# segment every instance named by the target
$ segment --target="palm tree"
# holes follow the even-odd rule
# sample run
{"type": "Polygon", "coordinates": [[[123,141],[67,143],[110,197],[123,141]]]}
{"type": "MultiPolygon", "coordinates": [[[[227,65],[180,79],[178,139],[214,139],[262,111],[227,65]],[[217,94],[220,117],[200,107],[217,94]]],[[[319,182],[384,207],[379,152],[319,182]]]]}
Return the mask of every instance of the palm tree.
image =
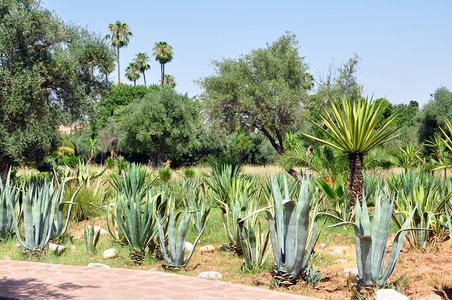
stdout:
{"type": "Polygon", "coordinates": [[[117,52],[117,58],[118,78],[118,85],[120,82],[120,64],[119,49],[128,45],[129,41],[129,37],[133,35],[129,28],[127,24],[122,22],[118,20],[116,23],[109,24],[108,28],[111,33],[111,35],[106,35],[106,39],[111,39],[112,43],[112,47],[113,46],[116,48],[117,52]]]}
{"type": "Polygon", "coordinates": [[[171,61],[173,57],[173,49],[170,45],[165,42],[157,42],[159,43],[155,43],[155,45],[153,49],[155,58],[161,65],[161,86],[163,86],[165,77],[164,73],[164,66],[166,63],[171,61]]]}
{"type": "Polygon", "coordinates": [[[147,86],[146,82],[145,71],[150,69],[151,68],[149,64],[148,63],[150,59],[148,55],[146,53],[142,52],[137,54],[134,60],[134,64],[135,63],[138,70],[138,71],[142,73],[144,81],[144,85],[147,86]]]}
{"type": "Polygon", "coordinates": [[[316,137],[305,134],[306,136],[337,149],[342,152],[348,154],[350,174],[349,181],[349,192],[351,196],[350,204],[351,208],[355,205],[357,198],[362,204],[364,183],[363,176],[363,162],[364,154],[374,148],[390,140],[394,139],[398,135],[392,135],[398,128],[390,127],[394,120],[396,115],[392,115],[385,119],[383,117],[387,104],[383,101],[376,102],[362,98],[354,101],[343,99],[341,103],[331,102],[331,114],[325,109],[324,113],[320,116],[324,124],[322,125],[312,122],[329,137],[329,140],[316,137]]]}
{"type": "Polygon", "coordinates": [[[172,75],[166,74],[164,80],[164,84],[170,86],[174,88],[176,85],[175,77],[172,75]]]}
{"type": "Polygon", "coordinates": [[[126,77],[131,81],[133,81],[134,85],[135,87],[136,85],[136,80],[138,80],[140,76],[140,72],[136,63],[132,61],[126,69],[126,77]]]}

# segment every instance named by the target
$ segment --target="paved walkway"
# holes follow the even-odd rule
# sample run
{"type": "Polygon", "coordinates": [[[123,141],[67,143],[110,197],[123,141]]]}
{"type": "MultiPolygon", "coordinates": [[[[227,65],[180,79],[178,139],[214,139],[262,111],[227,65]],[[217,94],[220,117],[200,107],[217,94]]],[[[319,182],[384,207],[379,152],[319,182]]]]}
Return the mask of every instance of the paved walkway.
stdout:
{"type": "Polygon", "coordinates": [[[312,298],[252,287],[218,281],[197,278],[161,272],[112,268],[110,269],[90,267],[83,267],[30,262],[14,261],[0,261],[0,300],[13,299],[85,299],[89,300],[112,299],[175,299],[180,300],[195,299],[199,300],[216,299],[254,299],[307,300],[312,298]]]}

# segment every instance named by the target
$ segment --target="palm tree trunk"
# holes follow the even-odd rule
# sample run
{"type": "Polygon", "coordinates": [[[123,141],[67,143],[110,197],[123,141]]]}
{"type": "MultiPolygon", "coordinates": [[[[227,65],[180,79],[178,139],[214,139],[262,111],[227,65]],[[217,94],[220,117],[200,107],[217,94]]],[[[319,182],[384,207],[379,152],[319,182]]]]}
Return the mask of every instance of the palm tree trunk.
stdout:
{"type": "Polygon", "coordinates": [[[162,62],[161,67],[161,86],[163,86],[164,82],[164,65],[162,62]]]}
{"type": "Polygon", "coordinates": [[[145,73],[144,71],[142,72],[144,81],[144,85],[147,86],[146,82],[145,73]]]}
{"type": "Polygon", "coordinates": [[[117,59],[118,75],[118,84],[120,84],[120,64],[119,51],[119,47],[117,47],[117,59]]]}
{"type": "Polygon", "coordinates": [[[364,185],[363,174],[363,153],[357,152],[355,153],[349,153],[349,165],[350,173],[349,192],[351,197],[350,200],[350,210],[353,211],[356,203],[357,198],[362,205],[363,195],[363,189],[364,185]]]}

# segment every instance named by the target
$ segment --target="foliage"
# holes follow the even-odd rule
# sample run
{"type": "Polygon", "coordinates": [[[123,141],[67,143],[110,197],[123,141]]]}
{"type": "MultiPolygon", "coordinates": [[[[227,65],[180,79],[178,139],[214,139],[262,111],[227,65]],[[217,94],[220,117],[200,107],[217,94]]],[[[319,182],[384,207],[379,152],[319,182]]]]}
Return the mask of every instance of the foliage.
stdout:
{"type": "Polygon", "coordinates": [[[324,139],[305,134],[306,136],[336,149],[349,155],[349,163],[350,173],[349,188],[351,195],[351,207],[353,207],[356,200],[362,201],[363,179],[363,155],[372,149],[396,137],[391,135],[398,129],[389,127],[394,120],[395,116],[389,116],[383,123],[381,120],[385,112],[386,106],[385,101],[375,102],[362,98],[353,102],[348,99],[344,99],[340,102],[331,102],[331,113],[326,110],[320,117],[324,125],[314,123],[317,128],[324,131],[329,139],[324,139]]]}
{"type": "Polygon", "coordinates": [[[171,88],[163,87],[161,90],[148,93],[140,100],[138,100],[122,108],[118,112],[118,117],[120,117],[117,130],[119,135],[119,147],[123,152],[132,153],[141,153],[152,157],[155,166],[161,166],[165,159],[172,159],[182,154],[187,150],[186,145],[190,143],[195,137],[196,128],[200,123],[200,117],[197,102],[192,100],[188,96],[178,94],[171,88]]]}
{"type": "Polygon", "coordinates": [[[280,37],[276,42],[267,45],[267,47],[254,50],[238,59],[227,59],[213,62],[215,74],[198,81],[204,91],[201,97],[204,107],[211,123],[220,125],[234,131],[239,126],[251,129],[256,128],[265,135],[279,154],[284,153],[283,136],[294,124],[300,111],[300,105],[307,97],[307,91],[312,88],[312,76],[307,73],[307,65],[303,63],[303,58],[299,56],[297,42],[293,34],[287,34],[280,37]]]}
{"type": "Polygon", "coordinates": [[[118,20],[114,23],[109,24],[108,29],[112,34],[106,35],[105,39],[111,39],[111,45],[117,50],[116,57],[117,61],[118,79],[118,86],[121,82],[120,73],[120,62],[119,49],[128,45],[129,41],[129,37],[133,35],[129,28],[127,24],[122,22],[118,20]]]}
{"type": "Polygon", "coordinates": [[[95,231],[95,227],[96,226],[92,225],[89,227],[84,226],[84,237],[86,249],[86,251],[90,253],[94,253],[96,250],[100,235],[100,230],[95,231]]]}
{"type": "Polygon", "coordinates": [[[266,211],[269,226],[271,241],[275,263],[275,268],[272,273],[276,285],[281,286],[289,286],[297,283],[307,268],[316,240],[317,220],[318,216],[317,211],[317,203],[313,200],[314,208],[312,216],[310,219],[311,207],[311,201],[313,194],[313,187],[308,179],[303,179],[297,201],[292,200],[286,176],[284,177],[283,196],[277,180],[273,177],[271,182],[272,186],[273,210],[267,209],[259,210],[255,212],[266,211]]]}
{"type": "Polygon", "coordinates": [[[190,223],[191,215],[187,208],[182,212],[175,213],[174,205],[174,201],[170,200],[170,205],[172,208],[169,212],[169,219],[166,228],[166,235],[162,225],[163,223],[161,217],[157,217],[157,222],[159,242],[163,257],[167,264],[167,267],[171,269],[180,268],[184,268],[190,260],[195,250],[195,248],[207,224],[209,211],[205,211],[201,218],[201,222],[202,226],[193,244],[193,249],[188,254],[185,259],[185,246],[187,230],[190,223]],[[176,235],[177,222],[179,224],[176,235]],[[181,217],[180,223],[177,221],[181,217]],[[167,236],[167,244],[166,242],[166,238],[167,236]]]}
{"type": "Polygon", "coordinates": [[[153,49],[154,53],[155,59],[157,62],[158,60],[161,65],[161,86],[163,86],[165,81],[165,64],[169,62],[173,59],[173,48],[166,42],[161,41],[156,43],[155,44],[153,49]]]}
{"type": "MultiPolygon", "coordinates": [[[[362,203],[362,208],[359,202],[356,203],[356,217],[355,222],[349,222],[343,221],[330,227],[351,225],[355,231],[356,251],[356,256],[358,267],[358,284],[366,286],[371,286],[376,285],[380,288],[385,286],[387,280],[392,273],[396,263],[406,235],[408,230],[416,230],[418,229],[409,228],[410,220],[408,220],[402,225],[400,230],[395,235],[388,261],[384,270],[386,247],[390,231],[390,226],[394,203],[394,198],[389,197],[386,192],[382,192],[376,195],[374,217],[371,225],[367,204],[364,199],[362,203]]],[[[334,219],[341,221],[340,219],[332,215],[326,214],[334,219]]]]}
{"type": "Polygon", "coordinates": [[[10,170],[5,180],[0,179],[0,239],[13,234],[13,219],[16,215],[18,200],[19,200],[20,192],[13,184],[11,178],[11,170],[10,170]]]}
{"type": "Polygon", "coordinates": [[[440,128],[445,128],[445,120],[452,120],[452,92],[445,87],[441,87],[436,90],[432,98],[423,108],[420,115],[420,121],[418,135],[419,133],[419,142],[422,143],[427,140],[431,138],[436,133],[440,133],[440,128]]]}
{"type": "Polygon", "coordinates": [[[12,164],[30,165],[41,161],[57,147],[60,135],[56,127],[64,122],[70,122],[75,119],[82,120],[90,113],[94,100],[104,93],[109,84],[101,75],[105,66],[113,60],[113,54],[107,44],[99,37],[84,30],[64,23],[46,9],[41,8],[38,1],[5,0],[0,3],[0,30],[2,34],[0,38],[0,131],[4,134],[0,135],[0,173],[5,177],[12,164]]]}
{"type": "MultiPolygon", "coordinates": [[[[29,254],[40,256],[50,238],[57,238],[66,232],[70,214],[70,209],[65,222],[63,222],[63,209],[65,204],[72,205],[74,199],[77,194],[77,190],[72,197],[71,202],[62,202],[63,198],[64,186],[68,179],[63,180],[62,184],[56,190],[53,181],[45,179],[42,183],[32,180],[25,189],[21,192],[21,200],[23,208],[24,240],[21,236],[18,225],[19,221],[17,216],[13,215],[13,221],[16,234],[18,240],[23,249],[24,254],[29,254]]],[[[15,209],[10,202],[10,209],[15,211],[15,209]]]]}

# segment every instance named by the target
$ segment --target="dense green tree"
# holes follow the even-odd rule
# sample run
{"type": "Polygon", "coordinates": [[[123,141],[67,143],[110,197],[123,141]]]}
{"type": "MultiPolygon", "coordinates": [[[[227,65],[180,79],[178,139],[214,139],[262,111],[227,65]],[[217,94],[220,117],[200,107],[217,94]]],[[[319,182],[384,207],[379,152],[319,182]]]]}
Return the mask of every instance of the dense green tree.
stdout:
{"type": "Polygon", "coordinates": [[[433,97],[423,108],[420,115],[419,134],[419,141],[422,143],[433,138],[435,133],[440,134],[441,133],[440,128],[446,128],[445,120],[452,120],[452,92],[445,87],[442,87],[437,89],[433,95],[433,97]]]}
{"type": "Polygon", "coordinates": [[[104,97],[97,103],[96,108],[96,121],[95,127],[97,130],[102,128],[106,123],[108,118],[114,116],[114,111],[120,107],[125,106],[129,104],[136,99],[140,99],[149,92],[160,88],[159,86],[151,85],[150,87],[146,87],[141,85],[133,86],[121,84],[122,85],[116,85],[111,88],[105,97],[104,97]]]}
{"type": "Polygon", "coordinates": [[[136,66],[139,71],[143,76],[144,81],[144,85],[147,86],[145,72],[151,68],[148,62],[149,62],[150,58],[149,57],[146,53],[142,52],[137,54],[134,60],[134,62],[136,66]]]}
{"type": "Polygon", "coordinates": [[[5,174],[11,165],[18,164],[31,164],[39,162],[55,149],[61,137],[56,127],[64,121],[83,120],[92,107],[94,101],[99,98],[109,85],[102,74],[114,58],[111,48],[98,36],[73,26],[66,25],[47,10],[40,7],[39,1],[27,0],[1,0],[0,5],[0,131],[0,173],[5,174]]]}
{"type": "Polygon", "coordinates": [[[133,35],[129,28],[127,24],[122,22],[118,20],[114,23],[109,24],[108,29],[112,34],[106,35],[106,39],[110,39],[112,45],[116,50],[117,60],[118,80],[118,84],[121,82],[120,77],[120,48],[128,46],[130,36],[133,35]]]}
{"type": "Polygon", "coordinates": [[[158,60],[161,65],[161,86],[163,86],[165,81],[165,64],[173,59],[173,48],[166,42],[157,42],[159,43],[155,43],[155,45],[153,49],[155,58],[156,62],[158,60]]]}
{"type": "Polygon", "coordinates": [[[138,99],[117,111],[119,118],[117,131],[119,135],[118,145],[122,152],[146,154],[152,158],[154,165],[158,166],[162,165],[163,160],[176,158],[187,150],[187,147],[196,136],[197,128],[200,118],[199,108],[197,102],[185,95],[177,94],[172,88],[164,87],[159,90],[148,93],[142,99],[138,99]]]}
{"type": "MultiPolygon", "coordinates": [[[[201,98],[210,122],[234,130],[239,126],[251,130],[258,129],[266,136],[276,151],[280,154],[285,152],[283,141],[285,132],[293,126],[307,97],[307,92],[312,86],[312,77],[307,72],[308,68],[299,53],[295,36],[290,33],[282,36],[275,42],[264,48],[254,50],[238,59],[225,59],[221,61],[214,61],[214,75],[202,79],[199,83],[204,89],[201,98]]],[[[288,172],[293,176],[300,178],[300,174],[292,169],[288,172]]]]}
{"type": "Polygon", "coordinates": [[[138,80],[140,76],[140,72],[136,63],[132,61],[126,69],[126,74],[125,74],[128,79],[133,82],[134,86],[136,86],[136,80],[138,80]]]}

